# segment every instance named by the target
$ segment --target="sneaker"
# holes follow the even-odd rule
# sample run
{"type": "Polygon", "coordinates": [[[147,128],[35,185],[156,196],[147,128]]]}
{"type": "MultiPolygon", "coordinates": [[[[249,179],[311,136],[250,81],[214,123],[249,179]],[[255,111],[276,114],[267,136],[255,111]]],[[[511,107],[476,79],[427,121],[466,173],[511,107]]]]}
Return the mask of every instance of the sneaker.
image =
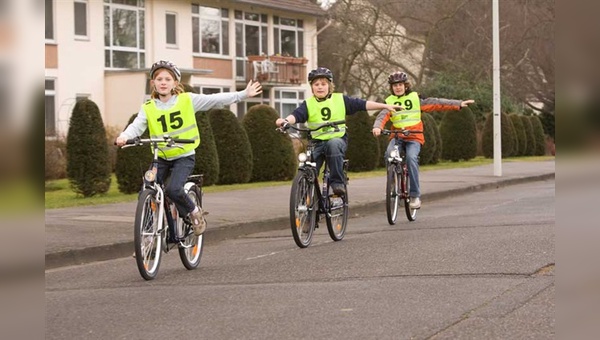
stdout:
{"type": "Polygon", "coordinates": [[[345,186],[342,184],[335,183],[331,185],[331,186],[335,195],[342,196],[346,194],[345,186]]]}
{"type": "Polygon", "coordinates": [[[203,234],[206,229],[206,221],[204,217],[207,213],[203,211],[201,207],[198,207],[198,211],[195,213],[190,213],[190,221],[191,221],[194,233],[197,236],[203,234]]]}
{"type": "Polygon", "coordinates": [[[412,209],[420,209],[421,205],[421,201],[419,197],[410,197],[409,207],[412,209]]]}

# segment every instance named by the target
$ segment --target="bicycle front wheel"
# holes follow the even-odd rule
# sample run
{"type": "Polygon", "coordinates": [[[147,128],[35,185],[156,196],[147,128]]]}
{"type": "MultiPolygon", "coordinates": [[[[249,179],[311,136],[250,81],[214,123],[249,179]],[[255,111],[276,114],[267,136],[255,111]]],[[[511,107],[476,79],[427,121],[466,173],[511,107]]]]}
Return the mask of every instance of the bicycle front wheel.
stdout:
{"type": "Polygon", "coordinates": [[[414,209],[410,208],[410,174],[406,168],[402,175],[402,190],[404,193],[403,197],[404,205],[406,216],[409,221],[415,221],[417,216],[417,210],[419,209],[414,209]]]}
{"type": "MultiPolygon", "coordinates": [[[[185,268],[189,270],[195,269],[199,266],[203,250],[204,234],[197,236],[192,232],[190,224],[186,224],[182,218],[178,218],[178,225],[180,225],[183,233],[184,239],[179,246],[179,253],[181,261],[185,268]]],[[[196,206],[202,207],[202,194],[201,189],[195,185],[190,188],[187,194],[196,206]]]]}
{"type": "Polygon", "coordinates": [[[303,170],[299,170],[293,181],[290,197],[290,223],[293,237],[296,244],[301,248],[305,248],[311,243],[315,227],[316,217],[317,202],[314,182],[310,180],[307,174],[303,170]]]}
{"type": "Polygon", "coordinates": [[[162,254],[161,249],[162,251],[161,233],[159,233],[160,224],[158,218],[159,204],[156,200],[155,193],[152,189],[145,189],[139,196],[134,225],[134,242],[137,267],[142,277],[146,280],[152,280],[157,276],[162,254]]]}
{"type": "Polygon", "coordinates": [[[349,205],[347,187],[345,184],[346,194],[342,196],[335,195],[331,187],[328,188],[328,206],[326,216],[326,222],[329,234],[332,240],[339,241],[343,239],[347,226],[349,205]]]}
{"type": "Polygon", "coordinates": [[[396,164],[390,164],[387,169],[386,196],[386,210],[388,222],[390,225],[394,225],[396,221],[398,213],[401,196],[400,185],[400,175],[397,171],[396,164]]]}

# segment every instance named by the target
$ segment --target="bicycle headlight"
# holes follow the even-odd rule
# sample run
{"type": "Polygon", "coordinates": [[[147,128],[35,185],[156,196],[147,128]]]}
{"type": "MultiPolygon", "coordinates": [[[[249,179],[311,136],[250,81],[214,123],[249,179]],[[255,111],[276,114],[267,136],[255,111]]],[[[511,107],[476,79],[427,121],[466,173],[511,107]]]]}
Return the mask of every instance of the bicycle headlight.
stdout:
{"type": "Polygon", "coordinates": [[[156,172],[152,170],[149,170],[145,172],[144,177],[145,181],[150,182],[154,182],[154,181],[156,177],[156,172]]]}
{"type": "Polygon", "coordinates": [[[303,153],[299,153],[298,158],[299,162],[304,163],[305,161],[306,163],[307,157],[308,159],[307,154],[302,152],[303,153]]]}

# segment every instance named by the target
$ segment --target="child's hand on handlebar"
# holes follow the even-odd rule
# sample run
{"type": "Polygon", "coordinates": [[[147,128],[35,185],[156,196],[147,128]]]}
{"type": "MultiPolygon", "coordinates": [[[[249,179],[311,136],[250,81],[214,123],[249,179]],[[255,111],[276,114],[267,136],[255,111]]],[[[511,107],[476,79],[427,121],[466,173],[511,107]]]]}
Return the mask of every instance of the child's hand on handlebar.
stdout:
{"type": "Polygon", "coordinates": [[[115,143],[116,145],[120,147],[126,144],[127,138],[119,136],[119,137],[116,138],[115,143]]]}
{"type": "Polygon", "coordinates": [[[288,123],[288,121],[284,119],[280,118],[278,118],[275,123],[277,127],[283,127],[285,123],[288,123]]]}
{"type": "Polygon", "coordinates": [[[373,128],[372,131],[373,135],[376,137],[380,135],[381,133],[381,129],[379,128],[373,128]]]}

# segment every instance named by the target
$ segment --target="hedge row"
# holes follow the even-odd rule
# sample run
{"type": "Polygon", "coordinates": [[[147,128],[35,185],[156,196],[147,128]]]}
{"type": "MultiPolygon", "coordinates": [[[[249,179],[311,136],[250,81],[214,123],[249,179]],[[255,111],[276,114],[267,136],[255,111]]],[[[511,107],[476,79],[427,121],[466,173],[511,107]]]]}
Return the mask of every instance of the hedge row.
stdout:
{"type": "MultiPolygon", "coordinates": [[[[266,105],[256,105],[251,108],[241,121],[230,110],[218,109],[195,113],[202,141],[196,152],[196,164],[194,172],[205,174],[205,185],[288,180],[294,177],[297,164],[295,150],[290,136],[275,131],[274,122],[279,115],[274,109],[266,105]]],[[[85,196],[106,192],[110,183],[111,162],[108,150],[107,137],[97,106],[88,99],[77,103],[72,114],[66,148],[66,172],[74,191],[85,196]]],[[[458,111],[449,111],[444,113],[439,125],[430,113],[422,113],[425,141],[420,156],[420,164],[435,164],[442,160],[460,161],[476,157],[477,143],[477,132],[474,115],[468,107],[458,111]]],[[[369,171],[384,165],[384,155],[389,139],[388,135],[374,139],[371,132],[375,117],[364,111],[347,117],[349,141],[346,157],[350,160],[350,171],[369,171]]],[[[502,157],[543,155],[545,151],[545,139],[543,126],[539,118],[533,115],[502,114],[502,157]]],[[[120,192],[133,193],[139,191],[142,183],[142,175],[151,162],[151,153],[144,146],[117,150],[114,168],[120,192]]],[[[482,132],[482,149],[485,157],[493,157],[493,117],[488,113],[482,132]]],[[[46,151],[46,179],[62,176],[60,171],[48,171],[49,161],[53,165],[51,169],[60,168],[61,146],[55,145],[46,151]]],[[[141,137],[148,137],[147,130],[141,137]]],[[[129,124],[135,118],[135,114],[129,120],[129,124]]]]}

